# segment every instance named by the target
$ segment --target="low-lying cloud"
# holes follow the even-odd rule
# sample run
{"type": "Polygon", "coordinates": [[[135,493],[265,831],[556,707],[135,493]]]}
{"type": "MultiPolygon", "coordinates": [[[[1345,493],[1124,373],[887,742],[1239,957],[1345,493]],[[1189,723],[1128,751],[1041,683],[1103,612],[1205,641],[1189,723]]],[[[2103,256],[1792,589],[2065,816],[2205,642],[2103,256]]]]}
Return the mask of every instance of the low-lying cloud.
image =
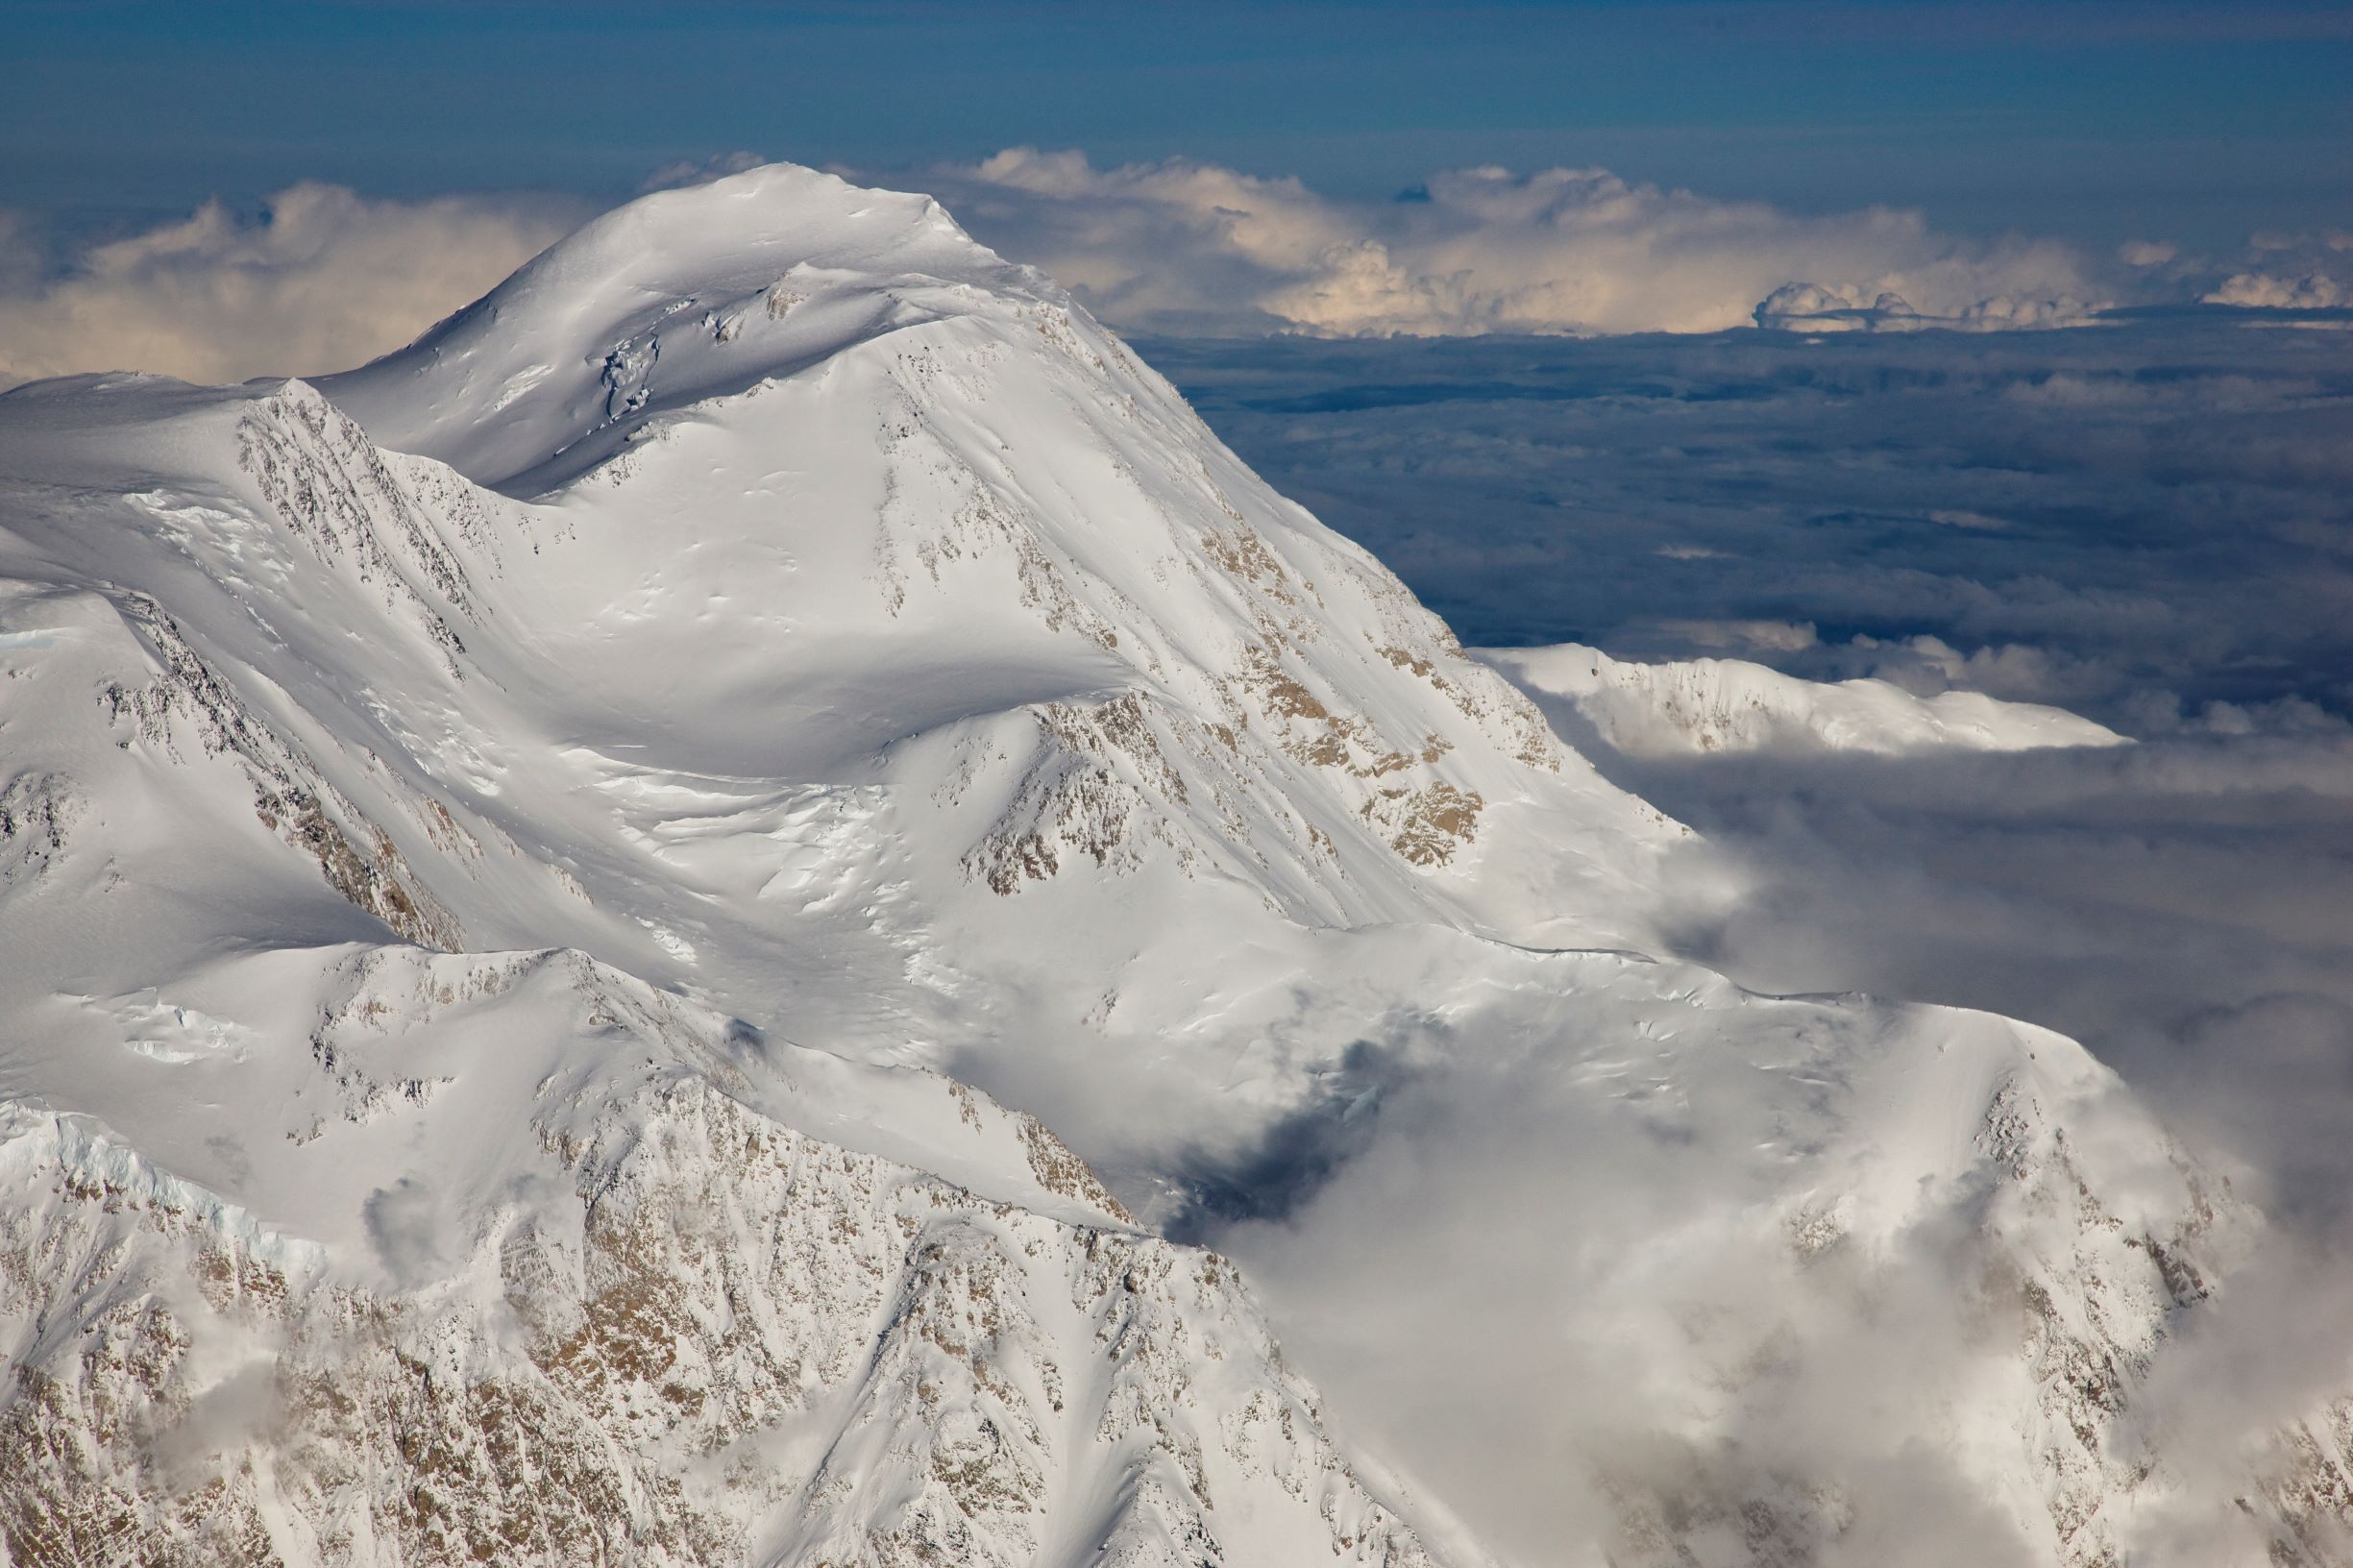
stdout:
{"type": "Polygon", "coordinates": [[[2042,239],[1965,240],[1932,232],[1919,213],[1878,207],[1823,217],[1628,181],[1603,168],[1556,168],[1522,174],[1491,166],[1440,172],[1394,202],[1346,202],[1317,193],[1294,178],[1262,178],[1188,159],[1096,168],[1081,153],[1014,148],[975,164],[926,170],[926,179],[968,227],[1006,254],[1045,267],[1116,326],[1162,332],[1465,335],[1494,333],[1709,331],[1751,324],[1766,306],[1775,317],[1895,317],[1982,327],[2082,321],[2112,299],[2108,284],[2072,247],[2042,239]]]}
{"type": "MultiPolygon", "coordinates": [[[[1824,216],[1636,182],[1599,168],[1443,170],[1391,201],[1340,200],[1288,177],[1266,178],[1187,158],[1098,168],[1082,152],[1011,148],[980,161],[909,171],[840,170],[853,179],[935,192],[971,233],[1011,258],[1043,267],[1114,328],[1151,335],[1339,337],[1703,333],[1760,324],[1800,333],[2009,330],[2086,324],[2117,306],[2253,310],[2338,326],[2353,316],[2353,233],[2260,234],[2230,257],[2191,257],[2164,239],[2138,240],[2106,257],[2057,239],[2014,235],[1983,240],[1936,232],[1920,212],[1875,206],[1824,216]]],[[[186,218],[41,266],[22,218],[0,212],[0,384],[74,372],[137,368],[207,382],[346,369],[398,346],[478,296],[593,210],[576,198],[454,196],[410,201],[377,199],[309,181],[278,193],[251,217],[210,201],[186,218]]],[[[759,155],[737,151],[653,170],[643,188],[702,183],[757,164],[759,155]]]]}
{"type": "Polygon", "coordinates": [[[1538,1008],[1523,1018],[1485,1017],[1390,1095],[1376,1128],[1343,1171],[1282,1223],[1250,1222],[1215,1235],[1268,1296],[1287,1345],[1318,1380],[1344,1426],[1392,1453],[1473,1524],[1505,1562],[1529,1565],[1666,1559],[1668,1541],[1750,1538],[1759,1559],[1877,1568],[2027,1568],[2039,1556],[1971,1486],[1950,1454],[1924,1450],[1917,1410],[1959,1405],[1992,1360],[1966,1321],[1976,1255],[1945,1237],[1907,1239],[1896,1256],[1808,1266],[1725,1193],[1752,1191],[1753,1155],[1704,1084],[1689,1139],[1658,1138],[1621,1101],[1580,1083],[1571,1042],[1538,1008]],[[1835,1530],[1806,1522],[1806,1499],[1843,1489],[1846,1514],[1835,1530]],[[1644,1520],[1665,1526],[1645,1544],[1644,1520]]]}
{"type": "Polygon", "coordinates": [[[1666,338],[1145,343],[1145,353],[1269,481],[1380,555],[1474,646],[1587,643],[1620,657],[1743,656],[1815,679],[1878,675],[1926,695],[1953,686],[2072,708],[2131,733],[2299,731],[2353,715],[2353,377],[2339,331],[2275,331],[2249,318],[2207,314],[2134,321],[2083,331],[1808,337],[1754,331],[1666,338]]]}
{"type": "Polygon", "coordinates": [[[2247,307],[2310,310],[2330,309],[2353,305],[2353,232],[2332,231],[2314,235],[2257,234],[2250,242],[2247,267],[2233,272],[2202,298],[2203,303],[2247,307]]]}
{"type": "Polygon", "coordinates": [[[2342,1306],[2353,1291],[2353,732],[2341,722],[2288,732],[2175,731],[2125,748],[1893,761],[1862,757],[1611,759],[1611,771],[1708,835],[1677,885],[1695,897],[1683,947],[1755,988],[1858,989],[1948,1001],[2031,1018],[2079,1038],[2270,1218],[2270,1232],[2210,1301],[2189,1315],[2138,1407],[2141,1428],[2168,1434],[2170,1491],[2143,1523],[2153,1562],[2225,1562],[2230,1478],[2299,1422],[2316,1422],[2353,1381],[2342,1306]]]}
{"type": "MultiPolygon", "coordinates": [[[[2353,380],[2339,332],[2268,331],[2260,317],[2190,312],[2072,332],[1822,337],[1777,332],[1591,340],[1156,342],[1144,350],[1273,483],[1372,549],[1473,643],[1585,641],[1625,658],[1740,657],[1819,679],[1877,675],[1924,694],[1959,687],[2078,708],[2138,737],[2135,746],[1998,755],[1618,755],[1587,730],[1571,735],[1611,776],[1701,832],[1656,881],[1672,947],[1763,992],[1863,992],[1990,1009],[2079,1037],[2270,1221],[2269,1239],[2182,1323],[2130,1420],[2168,1450],[2169,1472],[2130,1523],[2135,1560],[2180,1567],[2262,1558],[2232,1488],[2289,1428],[2353,1384],[2341,1307],[2353,1292],[2353,380]]],[[[1728,1248],[1706,1268],[1618,1281],[1638,1260],[1581,1268],[1574,1248],[1590,1235],[1676,1235],[1740,1168],[1721,1130],[1662,1155],[1580,1114],[1538,1060],[1450,1040],[1395,1079],[1304,1204],[1205,1231],[1266,1289],[1283,1335],[1353,1429],[1376,1433],[1517,1561],[1577,1560],[1559,1544],[1608,1530],[1608,1507],[1569,1481],[1594,1454],[1634,1475],[1686,1475],[1692,1499],[1752,1487],[1740,1461],[1844,1475],[1874,1507],[1815,1561],[2039,1561],[1942,1477],[1883,1402],[1936,1409],[1989,1364],[1967,1360],[1963,1282],[1891,1268],[1873,1310],[1728,1248]],[[1756,1386],[1720,1446],[1674,1446],[1671,1399],[1641,1378],[1679,1353],[1626,1337],[1670,1300],[1712,1322],[1787,1323],[1772,1351],[1790,1375],[1756,1386]],[[1656,1204],[1647,1229],[1594,1206],[1656,1204]]]]}
{"type": "Polygon", "coordinates": [[[337,185],[306,182],[271,196],[262,214],[247,218],[210,201],[186,219],[90,248],[56,276],[34,275],[0,292],[0,385],[62,374],[122,369],[162,373],[200,382],[230,382],[268,374],[315,374],[349,368],[407,342],[437,320],[481,295],[587,214],[583,204],[550,198],[443,197],[412,202],[369,199],[337,185]]]}

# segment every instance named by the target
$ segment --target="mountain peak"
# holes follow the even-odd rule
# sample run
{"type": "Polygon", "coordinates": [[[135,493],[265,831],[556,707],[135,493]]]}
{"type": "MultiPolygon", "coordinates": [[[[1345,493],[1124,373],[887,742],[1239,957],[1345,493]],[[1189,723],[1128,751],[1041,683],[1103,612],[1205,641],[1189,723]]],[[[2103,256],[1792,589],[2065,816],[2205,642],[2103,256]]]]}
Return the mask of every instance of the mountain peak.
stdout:
{"type": "Polygon", "coordinates": [[[527,491],[561,481],[603,459],[645,418],[814,363],[878,332],[999,294],[1064,303],[1060,290],[1030,269],[1013,266],[971,239],[930,196],[860,187],[822,171],[779,162],[692,187],[654,192],[596,219],[552,246],[482,299],[438,325],[407,348],[321,384],[384,446],[443,459],[480,483],[527,491]]]}

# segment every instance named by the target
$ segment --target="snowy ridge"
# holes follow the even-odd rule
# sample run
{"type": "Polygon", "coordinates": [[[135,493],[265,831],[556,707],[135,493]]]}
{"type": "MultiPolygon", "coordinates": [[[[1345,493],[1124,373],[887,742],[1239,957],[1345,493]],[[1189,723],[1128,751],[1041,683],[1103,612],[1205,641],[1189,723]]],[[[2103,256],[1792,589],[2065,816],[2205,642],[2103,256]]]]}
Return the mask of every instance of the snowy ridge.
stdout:
{"type": "MultiPolygon", "coordinates": [[[[650,198],[589,226],[406,352],[329,380],[202,390],[144,378],[82,378],[0,395],[0,1098],[92,1119],[178,1196],[111,1209],[36,1137],[8,1145],[49,1178],[0,1204],[0,1326],[19,1380],[0,1413],[0,1541],[16,1561],[76,1560],[126,1540],[156,1562],[574,1561],[861,1563],[1470,1561],[1429,1482],[1367,1484],[1223,1259],[1163,1239],[1250,1215],[1302,1228],[1381,1194],[1381,1106],[1428,1085],[1490,1074],[1543,1149],[1608,1149],[1611,1183],[1461,1196],[1557,1275],[1517,1332],[1618,1350],[1642,1390],[1639,1440],[1591,1450],[1541,1429],[1609,1520],[1528,1560],[1820,1560],[1900,1539],[1902,1481],[1981,1503],[2024,1561],[2078,1568],[2134,1552],[2137,1514],[2190,1485],[2136,1423],[2142,1382],[2262,1222],[2183,1155],[2079,1046],[2005,1020],[1849,998],[1758,998],[1691,966],[1652,962],[1651,887],[1685,829],[1606,781],[1374,561],[1266,489],[1148,369],[1045,282],[974,246],[933,205],[781,167],[650,198]],[[1876,1367],[1884,1396],[1761,1458],[1782,1411],[1815,1413],[1846,1362],[1876,1367]],[[274,1262],[259,1237],[319,1250],[309,1273],[274,1262]],[[1956,1352],[1914,1366],[1922,1332],[1956,1352]]],[[[1782,687],[1730,668],[1610,698],[1731,745],[1815,734],[2009,744],[2057,721],[1782,687]]],[[[1448,1283],[1345,1248],[1301,1252],[1309,1300],[1381,1303],[1448,1283]]],[[[1315,1365],[1335,1387],[1373,1365],[1448,1371],[1476,1333],[1443,1317],[1441,1334],[1315,1365]]],[[[1355,1385],[1359,1441],[1415,1471],[1450,1457],[1355,1385]]],[[[2247,1550],[2292,1537],[2312,1508],[2250,1473],[2247,1550]]],[[[1318,1350],[1354,1313],[1289,1315],[1285,1337],[1318,1350]]]]}
{"type": "Polygon", "coordinates": [[[845,346],[960,313],[986,294],[1067,310],[1068,297],[1040,274],[1006,263],[968,237],[930,197],[859,188],[816,170],[777,164],[701,187],[656,193],[598,218],[405,350],[327,382],[328,393],[395,449],[437,457],[492,486],[532,488],[603,461],[655,417],[821,361],[845,346]]]}
{"type": "MultiPolygon", "coordinates": [[[[450,1150],[366,1200],[374,1265],[265,1235],[238,1211],[115,1148],[14,1113],[0,1156],[23,1179],[0,1236],[0,1320],[23,1385],[0,1428],[0,1526],[15,1561],[76,1560],[129,1539],[155,1561],[576,1560],[582,1550],[635,1561],[903,1562],[1169,1561],[1179,1545],[1237,1561],[1425,1562],[1409,1531],[1365,1492],[1321,1433],[1312,1394],[1278,1365],[1262,1322],[1224,1263],[1104,1218],[1074,1226],[797,1132],[722,1092],[723,1066],[686,1071],[665,1059],[724,1049],[691,1014],[573,958],[489,967],[377,948],[323,1038],[356,1029],[411,1059],[455,1014],[494,1013],[497,1037],[560,1039],[570,1029],[622,1031],[649,1064],[633,1088],[609,1080],[610,1046],[574,1041],[504,1144],[450,1150]],[[211,1484],[179,1496],[174,1444],[202,1442],[211,1484]]],[[[1046,1190],[1078,1213],[1104,1200],[1066,1150],[976,1095],[932,1082],[970,1139],[1022,1150],[994,1185],[1046,1190]]],[[[350,1045],[310,1053],[345,1088],[367,1070],[350,1045]]],[[[502,1086],[461,1071],[452,1092],[477,1100],[502,1086]]],[[[301,1129],[295,1141],[352,1144],[352,1128],[301,1129]]]]}
{"type": "Polygon", "coordinates": [[[1945,748],[1992,751],[2126,744],[2126,737],[2063,709],[1997,699],[1979,693],[1953,690],[1924,698],[1878,679],[1857,679],[1831,684],[1802,680],[1752,663],[1713,658],[1647,664],[1619,661],[1583,645],[1564,644],[1543,649],[1481,649],[1477,655],[1542,703],[1557,702],[1619,751],[1648,755],[1728,750],[1846,750],[1896,755],[1945,748]]]}
{"type": "Polygon", "coordinates": [[[104,1205],[146,1211],[261,1262],[284,1275],[317,1275],[327,1263],[325,1249],[264,1225],[247,1211],[163,1170],[84,1115],[56,1114],[25,1102],[0,1102],[0,1170],[6,1170],[12,1190],[30,1191],[53,1178],[70,1197],[100,1200],[104,1205]]]}

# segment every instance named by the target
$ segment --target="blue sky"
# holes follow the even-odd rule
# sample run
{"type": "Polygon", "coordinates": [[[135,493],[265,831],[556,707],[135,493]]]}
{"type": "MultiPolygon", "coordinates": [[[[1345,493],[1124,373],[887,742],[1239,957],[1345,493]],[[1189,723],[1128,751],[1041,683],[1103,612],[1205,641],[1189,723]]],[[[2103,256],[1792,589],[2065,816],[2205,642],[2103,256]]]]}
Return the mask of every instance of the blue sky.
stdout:
{"type": "Polygon", "coordinates": [[[618,199],[657,164],[739,149],[872,171],[970,159],[1010,145],[1083,148],[1098,163],[1186,154],[1259,174],[1295,174],[1340,197],[1388,196],[1438,167],[1603,164],[1626,176],[1821,212],[1878,202],[1922,208],[1939,229],[1969,233],[2018,228],[2102,244],[2153,233],[2201,246],[2243,240],[2250,230],[2343,223],[2353,168],[2353,11],[2318,5],[1675,3],[1156,5],[702,4],[174,3],[9,0],[12,110],[0,126],[0,203],[80,226],[185,210],[209,193],[242,204],[306,177],[385,194],[531,188],[618,199]]]}

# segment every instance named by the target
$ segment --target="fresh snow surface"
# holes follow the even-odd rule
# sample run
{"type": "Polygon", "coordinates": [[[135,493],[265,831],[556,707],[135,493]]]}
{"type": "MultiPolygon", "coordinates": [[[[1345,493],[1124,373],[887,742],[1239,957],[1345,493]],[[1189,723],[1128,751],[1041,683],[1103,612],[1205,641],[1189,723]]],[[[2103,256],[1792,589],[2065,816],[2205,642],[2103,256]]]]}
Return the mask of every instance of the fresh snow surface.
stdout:
{"type": "Polygon", "coordinates": [[[1566,644],[1541,648],[1478,649],[1475,656],[1506,675],[1567,729],[1581,723],[1615,750],[1639,755],[1671,755],[1719,751],[1850,751],[1900,755],[1941,750],[2014,751],[2051,747],[2107,747],[2128,744],[2125,736],[2065,710],[1956,690],[1924,698],[1881,679],[1809,682],[1751,662],[1709,658],[1651,664],[1618,661],[1587,646],[1566,644]]]}
{"type": "MultiPolygon", "coordinates": [[[[0,400],[0,1544],[30,1562],[1477,1563],[1896,1560],[1911,1497],[1962,1496],[2022,1562],[2104,1563],[2205,1494],[2136,1416],[2141,1384],[2262,1225],[2071,1041],[1998,1018],[1849,998],[1762,998],[1654,952],[1652,893],[1687,830],[1609,783],[1375,562],[1263,486],[1150,370],[1047,282],[975,246],[932,204],[782,165],[646,199],[592,224],[408,350],[344,377],[208,390],[131,375],[36,383],[0,400]],[[1544,1287],[1462,1305],[1446,1271],[1383,1272],[1381,1248],[1280,1244],[1384,1200],[1382,1085],[1487,1074],[1522,1087],[1481,1148],[1398,1188],[1452,1201],[1449,1245],[1545,1260],[1544,1287]],[[1470,1351],[1540,1379],[1564,1344],[1607,1345],[1646,1390],[1625,1442],[1595,1446],[1566,1381],[1529,1427],[1457,1442],[1411,1412],[1470,1351]],[[1804,1383],[1825,1322],[1883,1379],[1869,1421],[1759,1455],[1804,1383]],[[1227,1259],[1168,1239],[1257,1215],[1238,1233],[1282,1274],[1280,1320],[1352,1420],[1337,1436],[1227,1259]],[[1569,1146],[1622,1149],[1613,1168],[1531,1188],[1522,1156],[1569,1146]],[[1964,1328],[1936,1359],[1909,1356],[1924,1294],[1964,1328]],[[1535,1453],[1548,1479],[1497,1505],[1492,1458],[1535,1453]],[[1554,1491],[1607,1505],[1546,1523],[1554,1491]],[[1266,1177],[1299,1144],[1341,1153],[1266,1177]]],[[[2247,1560],[2305,1529],[2335,1447],[2315,1430],[2306,1470],[2233,1473],[2247,1560]]]]}

